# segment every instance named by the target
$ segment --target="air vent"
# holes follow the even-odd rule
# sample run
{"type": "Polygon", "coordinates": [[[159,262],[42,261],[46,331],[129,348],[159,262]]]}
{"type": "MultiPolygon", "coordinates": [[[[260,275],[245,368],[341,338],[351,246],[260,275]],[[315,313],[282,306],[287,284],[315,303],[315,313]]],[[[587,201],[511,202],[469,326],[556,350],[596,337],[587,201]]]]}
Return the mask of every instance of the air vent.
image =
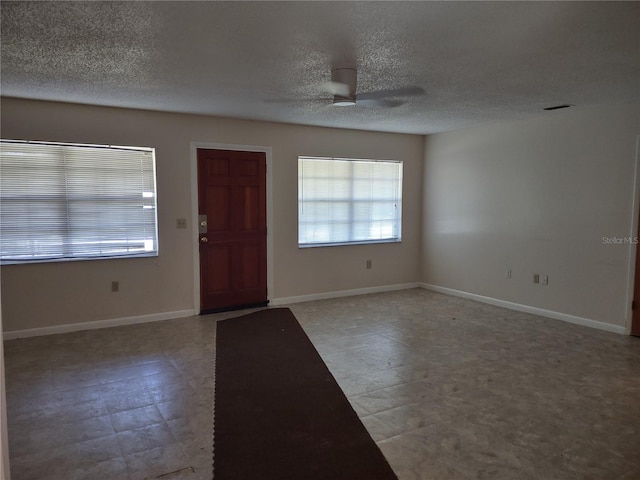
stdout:
{"type": "Polygon", "coordinates": [[[563,104],[561,105],[560,105],[549,107],[544,108],[545,111],[549,111],[554,110],[568,108],[572,107],[574,105],[567,104],[563,104]]]}

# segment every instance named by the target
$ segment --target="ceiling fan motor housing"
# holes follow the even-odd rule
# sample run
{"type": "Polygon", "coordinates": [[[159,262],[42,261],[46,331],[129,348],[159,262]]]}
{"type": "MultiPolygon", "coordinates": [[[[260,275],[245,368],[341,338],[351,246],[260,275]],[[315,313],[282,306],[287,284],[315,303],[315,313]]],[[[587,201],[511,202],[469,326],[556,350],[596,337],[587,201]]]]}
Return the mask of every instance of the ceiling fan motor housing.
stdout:
{"type": "Polygon", "coordinates": [[[340,68],[332,70],[332,83],[337,84],[342,84],[347,87],[345,90],[346,95],[342,95],[338,94],[334,95],[333,104],[338,106],[345,105],[354,105],[356,101],[357,72],[356,69],[348,68],[340,68]]]}

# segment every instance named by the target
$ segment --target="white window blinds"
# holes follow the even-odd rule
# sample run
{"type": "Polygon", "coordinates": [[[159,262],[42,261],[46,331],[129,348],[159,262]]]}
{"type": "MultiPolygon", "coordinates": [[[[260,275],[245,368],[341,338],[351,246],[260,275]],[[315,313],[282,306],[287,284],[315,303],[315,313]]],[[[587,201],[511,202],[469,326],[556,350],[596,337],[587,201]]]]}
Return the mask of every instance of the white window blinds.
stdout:
{"type": "Polygon", "coordinates": [[[402,196],[402,161],[391,161],[305,157],[298,157],[298,193],[299,247],[306,247],[358,243],[399,242],[401,238],[402,196]]]}
{"type": "Polygon", "coordinates": [[[116,147],[2,140],[0,146],[0,258],[3,263],[12,263],[148,255],[158,255],[157,233],[155,166],[155,154],[152,148],[116,147]]]}

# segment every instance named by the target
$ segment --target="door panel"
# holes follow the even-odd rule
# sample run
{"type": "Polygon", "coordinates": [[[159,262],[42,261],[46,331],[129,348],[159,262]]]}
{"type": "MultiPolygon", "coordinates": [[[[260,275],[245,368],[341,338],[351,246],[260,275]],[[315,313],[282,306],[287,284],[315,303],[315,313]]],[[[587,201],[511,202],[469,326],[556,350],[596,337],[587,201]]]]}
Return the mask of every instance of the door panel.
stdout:
{"type": "Polygon", "coordinates": [[[239,284],[238,288],[254,288],[259,287],[260,281],[259,271],[258,272],[250,266],[257,264],[259,260],[259,245],[255,244],[248,244],[241,247],[239,254],[239,261],[242,266],[241,270],[242,275],[238,277],[239,284]]]}
{"type": "Polygon", "coordinates": [[[230,189],[226,186],[218,186],[214,185],[207,188],[206,208],[208,219],[209,228],[208,231],[219,232],[229,231],[230,226],[230,212],[229,208],[230,204],[230,189]]]}
{"type": "Polygon", "coordinates": [[[266,155],[262,152],[250,152],[198,149],[198,162],[199,214],[207,217],[206,233],[200,232],[201,311],[204,312],[267,304],[266,234],[266,155]]]}
{"type": "Polygon", "coordinates": [[[210,276],[210,283],[206,291],[215,292],[222,292],[231,289],[230,277],[232,249],[224,245],[211,245],[206,256],[207,262],[206,266],[210,276]]]}
{"type": "Polygon", "coordinates": [[[257,188],[249,187],[245,187],[242,192],[241,196],[238,200],[239,204],[239,210],[241,213],[242,217],[238,226],[239,230],[245,232],[254,232],[258,230],[260,221],[259,214],[259,192],[257,188]]]}

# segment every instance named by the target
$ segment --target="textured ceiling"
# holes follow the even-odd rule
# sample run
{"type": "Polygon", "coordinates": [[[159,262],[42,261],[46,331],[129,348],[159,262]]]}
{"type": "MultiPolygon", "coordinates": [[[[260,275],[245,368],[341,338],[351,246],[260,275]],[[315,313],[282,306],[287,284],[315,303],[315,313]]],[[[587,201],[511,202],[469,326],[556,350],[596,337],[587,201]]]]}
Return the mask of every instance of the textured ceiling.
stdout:
{"type": "Polygon", "coordinates": [[[640,2],[123,2],[1,2],[1,93],[7,96],[193,113],[304,124],[411,133],[434,133],[479,124],[543,114],[543,108],[560,104],[584,105],[640,101],[640,2]],[[333,67],[358,68],[358,93],[411,86],[424,88],[425,95],[404,98],[405,103],[394,107],[331,106],[331,95],[321,90],[321,84],[330,80],[333,67]]]}

